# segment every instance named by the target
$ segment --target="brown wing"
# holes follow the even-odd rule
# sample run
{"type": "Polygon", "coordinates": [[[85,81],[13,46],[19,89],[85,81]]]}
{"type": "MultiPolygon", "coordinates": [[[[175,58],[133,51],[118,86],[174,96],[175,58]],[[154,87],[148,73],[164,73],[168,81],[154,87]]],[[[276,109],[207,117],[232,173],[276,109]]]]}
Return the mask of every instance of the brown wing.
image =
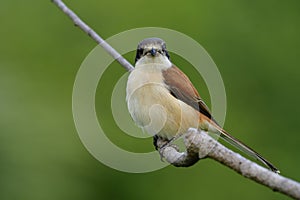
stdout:
{"type": "Polygon", "coordinates": [[[206,116],[210,119],[212,119],[211,113],[206,105],[202,100],[199,94],[187,76],[178,68],[174,65],[172,67],[167,69],[168,70],[163,71],[163,74],[164,80],[169,89],[171,94],[176,98],[184,102],[200,112],[206,116]]]}

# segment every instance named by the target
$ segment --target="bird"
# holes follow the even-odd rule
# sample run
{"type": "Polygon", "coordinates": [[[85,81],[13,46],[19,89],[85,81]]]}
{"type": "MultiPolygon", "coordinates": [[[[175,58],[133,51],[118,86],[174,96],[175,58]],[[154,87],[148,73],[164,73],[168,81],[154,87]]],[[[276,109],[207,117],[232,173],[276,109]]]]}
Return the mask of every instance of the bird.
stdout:
{"type": "Polygon", "coordinates": [[[208,107],[202,99],[190,80],[180,69],[171,62],[169,52],[167,51],[166,44],[161,38],[145,38],[137,46],[135,61],[135,67],[130,73],[128,77],[126,89],[126,98],[128,110],[134,122],[145,131],[154,136],[154,139],[158,137],[163,139],[169,141],[187,132],[189,128],[194,128],[217,134],[228,143],[234,146],[251,157],[261,162],[274,172],[279,174],[279,170],[271,163],[258,153],[248,146],[225,131],[217,122],[213,117],[208,107]]]}

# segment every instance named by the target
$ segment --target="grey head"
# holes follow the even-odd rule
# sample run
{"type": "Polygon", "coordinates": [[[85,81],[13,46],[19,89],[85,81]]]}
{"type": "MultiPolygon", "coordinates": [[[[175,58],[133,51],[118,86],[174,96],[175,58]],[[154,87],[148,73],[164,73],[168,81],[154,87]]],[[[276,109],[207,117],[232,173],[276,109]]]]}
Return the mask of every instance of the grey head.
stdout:
{"type": "Polygon", "coordinates": [[[143,40],[138,44],[138,45],[136,53],[135,62],[136,62],[141,58],[147,55],[155,57],[158,53],[165,56],[169,59],[169,55],[167,50],[166,49],[166,45],[165,43],[162,39],[158,38],[147,38],[143,40]]]}

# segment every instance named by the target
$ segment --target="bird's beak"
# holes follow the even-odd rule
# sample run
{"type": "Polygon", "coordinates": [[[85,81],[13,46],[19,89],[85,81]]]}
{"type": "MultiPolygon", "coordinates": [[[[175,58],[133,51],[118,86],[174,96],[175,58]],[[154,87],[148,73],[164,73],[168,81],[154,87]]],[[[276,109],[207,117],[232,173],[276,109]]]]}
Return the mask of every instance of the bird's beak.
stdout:
{"type": "Polygon", "coordinates": [[[156,55],[157,51],[156,49],[152,48],[150,51],[151,55],[154,56],[156,55]]]}

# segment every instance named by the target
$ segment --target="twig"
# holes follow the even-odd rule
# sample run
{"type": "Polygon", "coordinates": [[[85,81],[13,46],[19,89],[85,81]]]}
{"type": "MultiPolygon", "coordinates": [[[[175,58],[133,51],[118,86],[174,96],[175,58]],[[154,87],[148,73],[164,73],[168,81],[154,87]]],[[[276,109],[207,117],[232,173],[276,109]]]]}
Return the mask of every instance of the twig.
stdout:
{"type": "MultiPolygon", "coordinates": [[[[228,149],[219,143],[204,132],[193,129],[190,129],[188,133],[185,136],[185,144],[187,148],[187,152],[179,152],[176,145],[164,145],[165,141],[158,139],[157,144],[160,154],[170,163],[178,167],[187,167],[192,165],[200,159],[208,157],[213,159],[221,163],[234,170],[243,176],[266,186],[274,190],[282,193],[296,199],[300,199],[300,184],[297,182],[279,175],[264,168],[234,152],[228,149]]],[[[100,45],[115,59],[126,69],[130,71],[134,69],[132,65],[85,23],[71,10],[60,0],[52,0],[52,2],[58,6],[74,23],[77,26],[86,33],[100,45]]]]}
{"type": "Polygon", "coordinates": [[[202,159],[207,157],[217,161],[223,164],[237,172],[243,176],[259,183],[266,186],[275,191],[277,191],[296,199],[300,199],[300,183],[284,177],[278,174],[264,168],[234,152],[230,150],[218,142],[203,131],[199,131],[195,129],[190,129],[188,133],[184,137],[185,146],[187,147],[187,153],[179,152],[175,145],[161,145],[160,146],[161,142],[159,138],[157,143],[160,153],[168,162],[175,166],[180,167],[185,167],[189,164],[191,164],[190,160],[202,159]],[[195,154],[197,154],[197,158],[196,159],[195,154]]]}
{"type": "Polygon", "coordinates": [[[84,22],[70,9],[60,0],[50,0],[55,4],[56,4],[58,8],[59,8],[74,22],[75,26],[79,27],[82,30],[86,33],[101,46],[102,46],[104,50],[120,63],[123,67],[129,71],[131,71],[135,68],[123,57],[112,47],[104,40],[91,28],[84,22]]]}

